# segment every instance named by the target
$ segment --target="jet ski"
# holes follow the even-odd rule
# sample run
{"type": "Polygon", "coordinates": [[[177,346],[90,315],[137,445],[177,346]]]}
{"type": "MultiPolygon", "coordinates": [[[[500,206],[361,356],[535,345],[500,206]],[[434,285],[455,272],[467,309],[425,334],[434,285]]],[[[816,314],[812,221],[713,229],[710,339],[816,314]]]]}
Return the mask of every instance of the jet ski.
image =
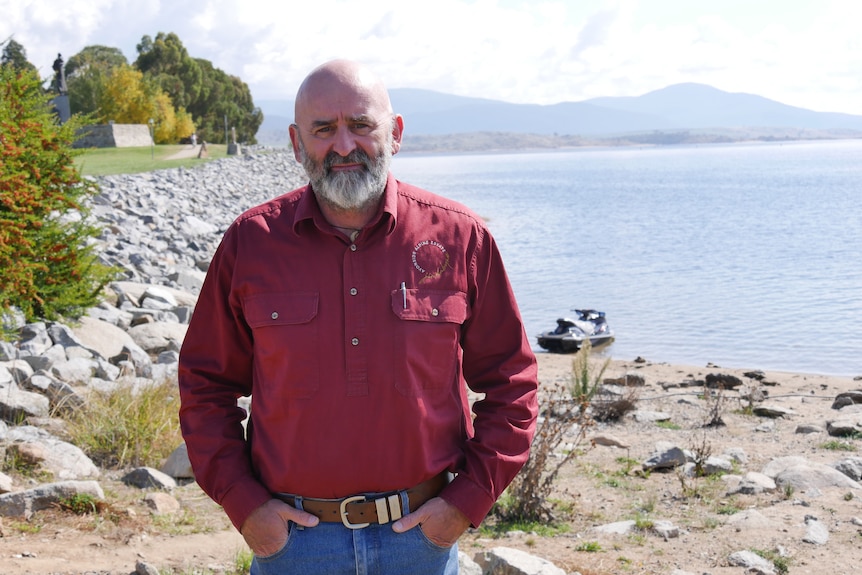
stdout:
{"type": "Polygon", "coordinates": [[[588,339],[592,347],[600,346],[611,342],[614,338],[614,333],[609,327],[604,312],[588,309],[573,309],[578,314],[576,318],[565,317],[557,319],[557,325],[555,329],[543,332],[537,336],[539,346],[547,351],[563,353],[576,352],[588,339]]]}

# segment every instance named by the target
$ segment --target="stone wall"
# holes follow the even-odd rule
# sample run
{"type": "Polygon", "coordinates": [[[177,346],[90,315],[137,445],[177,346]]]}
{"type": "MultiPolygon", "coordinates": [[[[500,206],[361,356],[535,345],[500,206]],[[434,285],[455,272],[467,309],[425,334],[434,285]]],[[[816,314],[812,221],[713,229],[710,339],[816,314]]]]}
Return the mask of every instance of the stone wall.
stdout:
{"type": "Polygon", "coordinates": [[[153,143],[148,126],[144,124],[107,124],[105,125],[95,125],[87,126],[81,129],[81,138],[76,142],[74,147],[79,148],[133,147],[151,146],[153,143]]]}

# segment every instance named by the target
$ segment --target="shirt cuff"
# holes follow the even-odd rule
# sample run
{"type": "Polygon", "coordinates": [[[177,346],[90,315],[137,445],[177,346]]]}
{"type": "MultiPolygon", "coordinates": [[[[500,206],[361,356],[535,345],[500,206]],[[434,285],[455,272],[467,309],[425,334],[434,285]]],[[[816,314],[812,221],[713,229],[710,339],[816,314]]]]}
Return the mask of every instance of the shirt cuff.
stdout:
{"type": "Polygon", "coordinates": [[[236,484],[230,491],[228,491],[220,502],[226,514],[236,529],[241,532],[241,527],[250,514],[256,509],[272,498],[272,494],[262,485],[256,481],[251,480],[236,484]]]}
{"type": "Polygon", "coordinates": [[[451,483],[441,492],[440,497],[463,513],[470,521],[474,528],[478,527],[493,507],[495,500],[488,492],[474,483],[464,475],[457,475],[451,483]]]}

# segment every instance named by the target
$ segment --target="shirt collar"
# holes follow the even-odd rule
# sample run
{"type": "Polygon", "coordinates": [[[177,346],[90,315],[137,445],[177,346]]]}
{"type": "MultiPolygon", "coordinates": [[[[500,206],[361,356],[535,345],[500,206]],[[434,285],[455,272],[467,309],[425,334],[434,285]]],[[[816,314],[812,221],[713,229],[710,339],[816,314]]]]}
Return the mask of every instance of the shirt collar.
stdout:
{"type": "MultiPolygon", "coordinates": [[[[383,223],[387,235],[393,232],[397,224],[398,183],[391,171],[387,178],[386,186],[380,208],[367,227],[371,228],[383,223]]],[[[295,220],[293,226],[296,234],[302,234],[301,222],[310,221],[320,229],[326,223],[310,184],[300,191],[301,196],[297,204],[295,220]]]]}

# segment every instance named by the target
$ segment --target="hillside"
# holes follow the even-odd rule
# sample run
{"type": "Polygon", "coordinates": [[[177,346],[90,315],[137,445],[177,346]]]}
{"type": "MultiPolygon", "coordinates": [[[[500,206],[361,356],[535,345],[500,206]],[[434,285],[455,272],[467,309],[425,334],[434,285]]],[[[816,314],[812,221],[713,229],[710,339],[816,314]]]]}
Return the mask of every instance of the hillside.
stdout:
{"type": "MultiPolygon", "coordinates": [[[[405,151],[464,151],[498,149],[550,148],[586,145],[648,145],[728,142],[744,140],[784,140],[862,137],[862,116],[819,112],[786,105],[757,95],[725,92],[706,85],[689,83],[675,85],[636,97],[607,97],[548,105],[515,104],[487,99],[462,97],[428,90],[394,89],[390,91],[394,108],[405,117],[406,132],[405,151]]],[[[259,142],[270,145],[288,145],[287,129],[292,120],[293,102],[288,100],[267,100],[259,103],[266,117],[258,134],[259,142]]]]}

